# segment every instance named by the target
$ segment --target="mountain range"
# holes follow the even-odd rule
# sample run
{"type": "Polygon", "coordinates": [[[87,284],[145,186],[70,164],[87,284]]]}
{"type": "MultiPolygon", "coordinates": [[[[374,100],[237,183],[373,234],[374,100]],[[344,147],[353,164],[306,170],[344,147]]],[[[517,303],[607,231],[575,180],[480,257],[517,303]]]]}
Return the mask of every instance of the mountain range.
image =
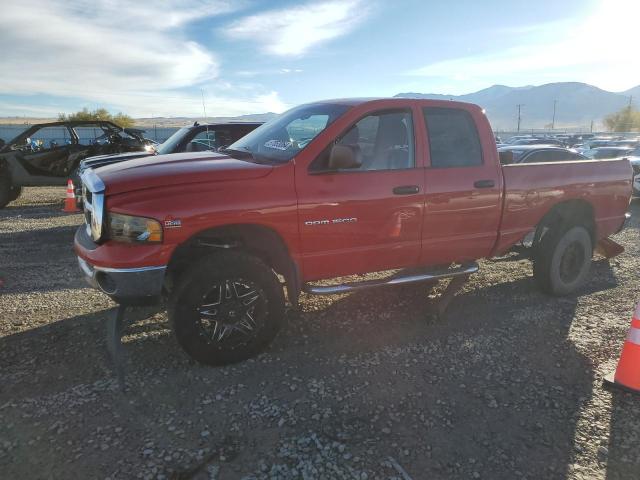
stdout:
{"type": "Polygon", "coordinates": [[[409,98],[422,98],[463,101],[477,104],[484,108],[494,130],[515,130],[517,126],[518,105],[521,104],[521,130],[549,128],[552,122],[555,100],[556,104],[555,129],[589,130],[593,120],[595,130],[602,129],[602,120],[606,115],[615,112],[628,105],[632,96],[634,105],[640,105],[640,85],[623,92],[610,92],[585,83],[573,82],[561,82],[535,86],[511,87],[503,85],[497,85],[472,93],[461,95],[449,95],[422,93],[399,93],[394,97],[409,98]]]}

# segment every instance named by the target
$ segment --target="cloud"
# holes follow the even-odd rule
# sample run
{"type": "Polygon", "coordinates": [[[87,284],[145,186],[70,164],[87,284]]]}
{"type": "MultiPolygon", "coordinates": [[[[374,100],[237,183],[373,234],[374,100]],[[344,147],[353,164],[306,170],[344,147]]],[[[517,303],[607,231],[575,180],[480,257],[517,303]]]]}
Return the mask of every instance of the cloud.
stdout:
{"type": "Polygon", "coordinates": [[[601,2],[585,19],[577,19],[560,23],[556,21],[513,31],[524,35],[514,46],[474,56],[455,58],[433,63],[407,72],[411,76],[426,77],[465,83],[467,90],[470,85],[483,86],[493,83],[503,83],[505,78],[525,84],[545,82],[582,80],[613,91],[625,89],[640,83],[640,62],[636,61],[637,53],[637,20],[640,16],[640,4],[635,0],[610,0],[601,2]]]}
{"type": "Polygon", "coordinates": [[[168,29],[175,28],[193,19],[196,12],[201,16],[211,16],[229,10],[226,2],[191,0],[183,2],[166,0],[162,2],[164,10],[155,23],[139,6],[118,0],[33,1],[27,9],[20,0],[5,0],[0,17],[0,42],[3,50],[0,80],[0,93],[44,93],[56,95],[84,95],[103,90],[128,91],[134,85],[142,85],[148,90],[184,87],[217,77],[218,63],[216,56],[197,43],[183,38],[179,32],[164,33],[168,29]]]}
{"type": "Polygon", "coordinates": [[[245,17],[232,23],[225,31],[226,35],[234,39],[256,41],[265,53],[280,56],[301,56],[317,45],[349,33],[359,25],[369,13],[369,9],[362,0],[347,0],[343,1],[328,1],[269,11],[245,17]]]}
{"type": "MultiPolygon", "coordinates": [[[[94,108],[99,105],[121,110],[133,115],[201,115],[202,101],[199,87],[204,85],[207,91],[226,92],[230,97],[214,94],[210,95],[208,108],[221,115],[245,113],[278,107],[277,93],[261,91],[261,87],[255,85],[248,91],[241,88],[236,91],[219,79],[219,62],[215,54],[187,36],[187,27],[191,22],[235,11],[242,3],[223,0],[160,0],[154,4],[121,0],[30,0],[28,7],[23,0],[3,0],[0,16],[0,94],[19,96],[42,94],[58,98],[56,103],[68,105],[71,101],[94,108]]],[[[0,107],[5,115],[25,107],[24,100],[13,102],[6,100],[0,107]]],[[[56,107],[43,105],[27,111],[47,111],[56,107]]]]}
{"type": "Polygon", "coordinates": [[[242,77],[251,77],[273,75],[283,75],[298,74],[303,72],[303,69],[293,68],[280,68],[278,69],[256,70],[244,70],[236,71],[235,75],[242,77]]]}

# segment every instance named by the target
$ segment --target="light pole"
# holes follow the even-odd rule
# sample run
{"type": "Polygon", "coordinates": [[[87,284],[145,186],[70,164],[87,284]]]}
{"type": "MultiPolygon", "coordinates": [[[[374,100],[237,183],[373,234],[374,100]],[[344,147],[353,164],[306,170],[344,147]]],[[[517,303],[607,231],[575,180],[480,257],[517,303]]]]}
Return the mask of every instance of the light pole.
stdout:
{"type": "Polygon", "coordinates": [[[553,115],[552,119],[551,130],[553,131],[555,127],[556,109],[557,104],[557,100],[554,100],[553,105],[553,115]]]}

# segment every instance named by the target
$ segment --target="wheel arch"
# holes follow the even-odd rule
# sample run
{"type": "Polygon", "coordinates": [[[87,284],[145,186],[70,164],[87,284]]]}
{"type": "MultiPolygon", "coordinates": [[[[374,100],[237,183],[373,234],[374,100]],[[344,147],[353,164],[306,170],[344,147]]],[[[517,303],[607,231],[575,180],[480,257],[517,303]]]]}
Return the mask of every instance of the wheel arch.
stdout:
{"type": "Polygon", "coordinates": [[[292,257],[288,247],[281,235],[272,228],[258,224],[233,224],[203,230],[195,234],[176,248],[173,253],[168,265],[168,287],[172,288],[173,284],[182,273],[199,258],[217,251],[234,250],[241,250],[259,258],[276,272],[284,277],[286,287],[289,300],[292,305],[297,306],[301,287],[301,278],[298,266],[292,257]]]}
{"type": "Polygon", "coordinates": [[[587,229],[591,237],[592,243],[595,246],[597,239],[597,229],[593,205],[587,201],[582,199],[571,199],[555,204],[542,218],[536,227],[533,242],[534,246],[538,245],[547,231],[551,228],[563,225],[582,225],[587,229]]]}

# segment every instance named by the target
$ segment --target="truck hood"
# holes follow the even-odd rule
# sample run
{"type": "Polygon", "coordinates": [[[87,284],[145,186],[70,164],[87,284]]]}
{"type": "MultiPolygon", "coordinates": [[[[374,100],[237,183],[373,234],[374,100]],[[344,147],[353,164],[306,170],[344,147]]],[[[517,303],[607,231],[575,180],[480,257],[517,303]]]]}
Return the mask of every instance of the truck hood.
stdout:
{"type": "Polygon", "coordinates": [[[248,161],[236,159],[226,155],[210,152],[180,153],[141,158],[109,165],[102,167],[96,172],[105,185],[106,195],[113,195],[137,190],[200,183],[218,182],[258,178],[268,175],[274,168],[270,165],[259,164],[248,161]]]}
{"type": "Polygon", "coordinates": [[[82,171],[88,168],[97,168],[103,166],[128,160],[132,160],[137,158],[148,157],[154,154],[146,151],[137,151],[135,152],[131,152],[94,156],[90,157],[80,162],[80,170],[82,171]]]}

